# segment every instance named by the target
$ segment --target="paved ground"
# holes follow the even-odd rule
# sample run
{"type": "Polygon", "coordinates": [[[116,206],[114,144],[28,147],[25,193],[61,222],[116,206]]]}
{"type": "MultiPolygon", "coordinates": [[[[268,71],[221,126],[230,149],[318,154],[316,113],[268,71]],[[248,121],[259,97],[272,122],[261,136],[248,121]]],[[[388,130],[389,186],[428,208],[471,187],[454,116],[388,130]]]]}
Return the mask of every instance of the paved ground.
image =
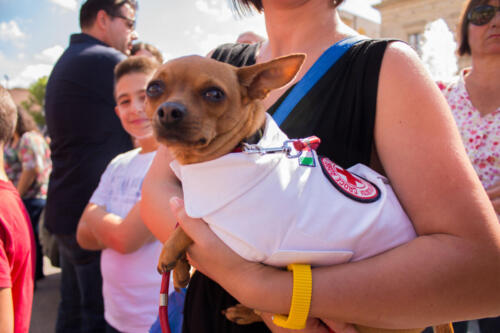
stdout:
{"type": "Polygon", "coordinates": [[[46,276],[45,278],[37,282],[37,288],[35,291],[30,330],[29,333],[50,333],[54,332],[58,306],[60,298],[59,286],[60,282],[60,269],[52,266],[48,258],[44,257],[44,272],[46,276]]]}

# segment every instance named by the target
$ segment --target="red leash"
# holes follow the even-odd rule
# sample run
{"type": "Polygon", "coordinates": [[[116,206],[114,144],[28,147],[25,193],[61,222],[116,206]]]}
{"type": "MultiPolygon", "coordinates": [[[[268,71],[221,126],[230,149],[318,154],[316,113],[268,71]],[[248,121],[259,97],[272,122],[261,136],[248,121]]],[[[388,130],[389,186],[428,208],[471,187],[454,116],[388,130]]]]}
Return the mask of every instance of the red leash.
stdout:
{"type": "MultiPolygon", "coordinates": [[[[159,312],[160,326],[163,333],[171,333],[168,317],[168,297],[169,289],[170,275],[170,271],[162,273],[162,279],[160,293],[159,312]]],[[[179,223],[177,222],[174,229],[178,227],[179,223]]]]}
{"type": "Polygon", "coordinates": [[[168,296],[170,276],[170,271],[169,271],[162,274],[162,279],[160,293],[159,316],[161,329],[163,333],[171,333],[171,331],[168,319],[168,296]]]}

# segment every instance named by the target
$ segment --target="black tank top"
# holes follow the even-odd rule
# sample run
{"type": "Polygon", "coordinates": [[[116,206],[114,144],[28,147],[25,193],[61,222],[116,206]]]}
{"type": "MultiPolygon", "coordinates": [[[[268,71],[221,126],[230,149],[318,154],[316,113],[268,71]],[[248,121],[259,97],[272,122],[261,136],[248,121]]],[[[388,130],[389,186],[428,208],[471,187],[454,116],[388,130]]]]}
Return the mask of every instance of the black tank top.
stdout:
{"type": "MultiPolygon", "coordinates": [[[[341,166],[347,168],[357,163],[369,165],[372,151],[379,74],[384,52],[390,40],[367,40],[355,44],[341,57],[292,110],[280,127],[291,138],[302,138],[316,134],[321,140],[317,154],[326,156],[341,166]]],[[[216,283],[197,271],[193,276],[187,291],[184,312],[184,333],[193,333],[198,332],[217,333],[228,332],[233,333],[270,332],[264,324],[238,325],[231,323],[221,314],[222,310],[239,303],[216,283]]],[[[255,64],[259,44],[224,44],[213,51],[212,58],[240,67],[255,64]]],[[[272,115],[291,90],[290,87],[277,102],[266,111],[272,115]]]]}

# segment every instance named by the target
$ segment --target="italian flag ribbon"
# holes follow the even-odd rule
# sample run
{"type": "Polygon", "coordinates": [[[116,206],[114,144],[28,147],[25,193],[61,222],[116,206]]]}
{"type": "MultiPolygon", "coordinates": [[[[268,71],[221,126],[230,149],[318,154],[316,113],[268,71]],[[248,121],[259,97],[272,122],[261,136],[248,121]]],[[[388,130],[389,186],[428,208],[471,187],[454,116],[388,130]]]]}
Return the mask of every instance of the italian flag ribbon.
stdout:
{"type": "Polygon", "coordinates": [[[316,167],[316,162],[314,157],[313,150],[317,149],[321,141],[317,136],[313,136],[302,139],[294,140],[293,145],[296,150],[303,153],[299,157],[299,165],[303,166],[316,167]]]}

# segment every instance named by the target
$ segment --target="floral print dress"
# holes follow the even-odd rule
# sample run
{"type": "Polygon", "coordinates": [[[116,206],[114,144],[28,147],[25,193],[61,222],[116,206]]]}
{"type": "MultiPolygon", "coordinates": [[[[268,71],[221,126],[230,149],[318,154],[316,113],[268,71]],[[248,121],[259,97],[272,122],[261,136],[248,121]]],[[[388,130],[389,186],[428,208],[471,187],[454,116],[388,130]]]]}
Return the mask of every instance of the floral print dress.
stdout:
{"type": "Polygon", "coordinates": [[[469,70],[464,68],[457,80],[449,84],[438,83],[441,89],[448,102],[458,127],[468,155],[485,189],[487,189],[496,183],[500,181],[500,106],[493,112],[483,116],[480,113],[472,104],[465,85],[464,77],[469,70]]]}
{"type": "Polygon", "coordinates": [[[23,169],[37,169],[37,175],[35,180],[28,190],[23,196],[23,199],[33,198],[42,199],[46,199],[49,178],[52,167],[50,156],[50,149],[44,137],[36,131],[31,131],[23,134],[16,146],[6,146],[4,150],[5,166],[5,170],[9,179],[17,186],[21,173],[23,169]]]}

